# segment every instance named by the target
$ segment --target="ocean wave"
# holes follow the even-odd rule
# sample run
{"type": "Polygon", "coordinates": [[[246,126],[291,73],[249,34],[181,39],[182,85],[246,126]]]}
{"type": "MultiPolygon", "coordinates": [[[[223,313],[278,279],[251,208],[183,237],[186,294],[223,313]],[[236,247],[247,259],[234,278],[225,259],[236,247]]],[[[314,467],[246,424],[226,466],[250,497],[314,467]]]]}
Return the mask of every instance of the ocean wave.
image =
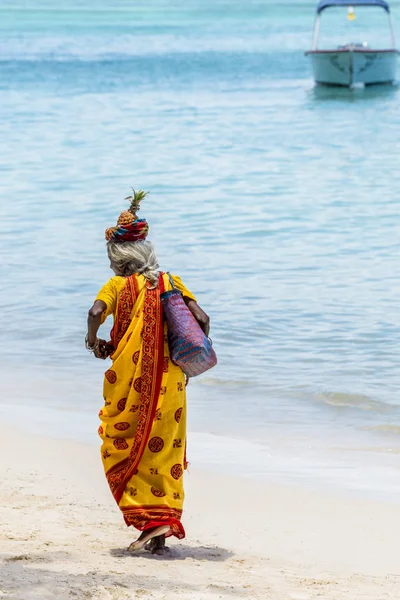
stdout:
{"type": "Polygon", "coordinates": [[[368,426],[364,427],[365,430],[391,434],[396,436],[400,436],[400,425],[390,424],[379,424],[381,425],[368,426]]]}
{"type": "Polygon", "coordinates": [[[357,409],[365,411],[373,411],[381,413],[391,411],[397,408],[390,404],[367,395],[361,394],[355,394],[340,392],[325,392],[312,395],[313,400],[321,403],[339,408],[348,408],[357,409]]]}

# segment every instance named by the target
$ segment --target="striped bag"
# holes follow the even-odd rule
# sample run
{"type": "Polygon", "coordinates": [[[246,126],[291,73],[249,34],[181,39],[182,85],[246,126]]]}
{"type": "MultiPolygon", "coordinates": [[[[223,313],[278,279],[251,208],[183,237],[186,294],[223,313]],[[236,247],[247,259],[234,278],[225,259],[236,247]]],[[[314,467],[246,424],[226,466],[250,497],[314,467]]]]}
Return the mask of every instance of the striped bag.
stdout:
{"type": "Polygon", "coordinates": [[[168,326],[168,341],[171,359],[178,367],[179,365],[188,378],[197,376],[214,367],[217,363],[217,358],[215,352],[212,347],[211,339],[206,336],[184,301],[182,294],[174,285],[171,275],[168,273],[172,289],[161,293],[161,299],[163,310],[168,326]]]}

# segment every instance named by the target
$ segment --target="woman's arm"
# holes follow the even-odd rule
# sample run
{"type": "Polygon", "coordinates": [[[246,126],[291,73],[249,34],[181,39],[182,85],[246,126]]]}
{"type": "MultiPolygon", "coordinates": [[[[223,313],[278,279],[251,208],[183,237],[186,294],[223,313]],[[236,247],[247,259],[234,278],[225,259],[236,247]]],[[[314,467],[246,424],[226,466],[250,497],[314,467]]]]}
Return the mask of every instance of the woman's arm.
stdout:
{"type": "Polygon", "coordinates": [[[109,354],[106,347],[106,341],[97,338],[97,333],[100,326],[103,312],[106,310],[107,306],[105,302],[101,300],[96,300],[88,313],[87,325],[88,331],[86,340],[88,349],[93,350],[94,355],[98,358],[106,359],[109,354]]]}
{"type": "Polygon", "coordinates": [[[209,336],[210,328],[210,318],[193,299],[183,296],[183,298],[187,306],[197,321],[207,337],[209,336]]]}

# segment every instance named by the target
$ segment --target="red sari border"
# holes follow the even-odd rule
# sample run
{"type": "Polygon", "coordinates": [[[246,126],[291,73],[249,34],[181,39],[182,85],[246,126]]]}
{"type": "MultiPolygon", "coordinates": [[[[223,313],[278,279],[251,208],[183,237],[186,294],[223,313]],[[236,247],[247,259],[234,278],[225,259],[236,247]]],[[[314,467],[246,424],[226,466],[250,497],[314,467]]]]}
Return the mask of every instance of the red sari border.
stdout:
{"type": "Polygon", "coordinates": [[[185,531],[181,522],[182,510],[173,508],[166,506],[149,506],[143,505],[139,507],[121,507],[124,517],[125,523],[129,526],[133,526],[140,531],[164,525],[169,525],[170,531],[167,537],[173,535],[180,539],[185,538],[185,531]]]}
{"type": "MultiPolygon", "coordinates": [[[[164,288],[162,274],[160,274],[160,285],[154,289],[149,288],[145,290],[143,338],[142,345],[142,364],[140,404],[141,408],[132,448],[128,457],[111,468],[106,474],[110,488],[118,505],[119,505],[127,483],[135,473],[145,450],[152,429],[160,391],[163,372],[164,352],[163,317],[160,296],[164,288]]],[[[128,304],[133,301],[132,308],[136,299],[136,291],[132,285],[132,278],[130,277],[126,286],[129,290],[131,302],[127,295],[123,300],[128,304]]]]}

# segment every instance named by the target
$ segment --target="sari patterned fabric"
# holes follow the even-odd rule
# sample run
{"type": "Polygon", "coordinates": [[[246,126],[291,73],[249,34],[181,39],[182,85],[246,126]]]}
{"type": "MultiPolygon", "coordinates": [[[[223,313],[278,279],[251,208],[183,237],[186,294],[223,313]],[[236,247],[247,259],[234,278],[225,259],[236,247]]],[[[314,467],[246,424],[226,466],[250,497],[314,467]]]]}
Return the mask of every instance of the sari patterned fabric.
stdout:
{"type": "MultiPolygon", "coordinates": [[[[183,475],[186,464],[186,402],[185,377],[182,370],[170,361],[166,324],[163,320],[160,292],[171,288],[167,274],[160,276],[160,286],[150,290],[143,275],[133,275],[127,278],[113,277],[102,289],[96,298],[105,302],[107,308],[103,316],[103,322],[110,314],[114,314],[114,325],[111,336],[115,350],[112,356],[112,367],[105,372],[104,387],[104,405],[99,414],[101,421],[99,432],[102,442],[101,454],[106,475],[111,490],[128,526],[132,525],[141,531],[151,527],[168,524],[171,534],[181,539],[185,534],[181,521],[184,496],[183,475]]],[[[174,284],[185,296],[195,299],[178,277],[173,277],[174,284]]]]}

